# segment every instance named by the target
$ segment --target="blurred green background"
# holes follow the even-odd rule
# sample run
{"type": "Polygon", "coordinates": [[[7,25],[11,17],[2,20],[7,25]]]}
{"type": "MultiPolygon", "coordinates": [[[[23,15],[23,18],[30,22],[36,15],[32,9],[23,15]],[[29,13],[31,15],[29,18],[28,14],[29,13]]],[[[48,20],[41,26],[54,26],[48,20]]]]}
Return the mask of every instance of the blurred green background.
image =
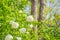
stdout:
{"type": "MultiPolygon", "coordinates": [[[[18,38],[15,37],[21,37],[21,40],[36,40],[38,38],[38,40],[41,38],[41,35],[44,38],[44,40],[60,40],[60,0],[45,0],[45,10],[44,10],[44,18],[45,18],[43,22],[33,21],[32,22],[29,22],[27,21],[27,17],[31,14],[31,0],[0,0],[0,40],[6,40],[7,35],[9,34],[13,36],[13,39],[10,40],[18,40],[18,38]],[[35,32],[33,31],[33,28],[30,28],[36,25],[39,25],[39,27],[38,27],[38,36],[35,34],[35,32]],[[21,29],[21,28],[27,28],[22,30],[23,33],[20,32],[19,29],[21,29]],[[20,26],[18,28],[14,28],[14,27],[12,28],[12,25],[14,26],[15,25],[15,26],[20,26]],[[16,23],[11,25],[10,22],[13,21],[13,23],[16,22],[16,23]],[[16,25],[17,24],[17,25],[16,25]],[[31,24],[32,24],[32,25],[31,24]],[[26,31],[26,32],[25,31],[26,31]],[[25,32],[25,33],[24,33],[25,32]]],[[[39,7],[39,4],[38,4],[38,7],[39,7]]],[[[33,20],[33,18],[32,19],[33,20]]],[[[32,0],[33,1],[33,0],[32,0]]],[[[8,40],[9,40],[9,39],[8,40]]],[[[20,40],[20,39],[19,40],[20,40]]]]}

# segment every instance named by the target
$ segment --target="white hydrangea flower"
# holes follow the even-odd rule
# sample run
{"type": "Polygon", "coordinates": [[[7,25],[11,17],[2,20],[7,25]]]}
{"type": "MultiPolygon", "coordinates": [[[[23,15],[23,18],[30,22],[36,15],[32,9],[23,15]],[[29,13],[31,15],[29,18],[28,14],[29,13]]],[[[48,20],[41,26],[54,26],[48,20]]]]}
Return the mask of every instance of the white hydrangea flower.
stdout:
{"type": "Polygon", "coordinates": [[[18,28],[19,26],[20,25],[16,22],[12,21],[10,23],[12,26],[12,28],[18,28]]]}
{"type": "Polygon", "coordinates": [[[31,15],[27,17],[27,21],[30,22],[34,21],[34,19],[32,15],[31,15]]]}
{"type": "Polygon", "coordinates": [[[17,40],[22,40],[22,38],[21,37],[17,37],[16,36],[17,40]]]}
{"type": "Polygon", "coordinates": [[[19,13],[22,13],[24,11],[20,10],[19,13]]]}
{"type": "Polygon", "coordinates": [[[29,24],[28,27],[33,28],[33,25],[31,24],[29,24]]]}
{"type": "Polygon", "coordinates": [[[9,34],[5,37],[5,40],[12,40],[13,38],[13,36],[9,34]]]}
{"type": "Polygon", "coordinates": [[[22,33],[26,33],[26,28],[22,28],[18,30],[21,32],[22,33]]]}

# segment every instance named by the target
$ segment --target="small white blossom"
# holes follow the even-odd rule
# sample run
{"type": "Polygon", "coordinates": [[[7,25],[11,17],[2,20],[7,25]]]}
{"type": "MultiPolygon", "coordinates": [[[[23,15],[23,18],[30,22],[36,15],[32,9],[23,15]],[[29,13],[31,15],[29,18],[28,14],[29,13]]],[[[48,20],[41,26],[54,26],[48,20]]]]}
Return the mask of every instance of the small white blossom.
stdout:
{"type": "Polygon", "coordinates": [[[5,40],[12,40],[13,38],[13,36],[9,34],[5,37],[5,40]]]}
{"type": "Polygon", "coordinates": [[[27,17],[27,21],[30,22],[34,21],[34,19],[32,15],[31,15],[27,17]]]}
{"type": "Polygon", "coordinates": [[[20,25],[16,22],[12,21],[10,23],[12,26],[12,28],[18,28],[19,26],[20,25]]]}
{"type": "Polygon", "coordinates": [[[19,13],[22,13],[24,11],[20,10],[19,13]]]}
{"type": "Polygon", "coordinates": [[[22,40],[22,38],[21,37],[17,37],[16,36],[17,40],[22,40]]]}
{"type": "Polygon", "coordinates": [[[33,25],[31,24],[29,24],[28,27],[33,28],[33,25]]]}
{"type": "Polygon", "coordinates": [[[22,28],[18,30],[21,32],[22,33],[26,33],[26,28],[22,28]]]}

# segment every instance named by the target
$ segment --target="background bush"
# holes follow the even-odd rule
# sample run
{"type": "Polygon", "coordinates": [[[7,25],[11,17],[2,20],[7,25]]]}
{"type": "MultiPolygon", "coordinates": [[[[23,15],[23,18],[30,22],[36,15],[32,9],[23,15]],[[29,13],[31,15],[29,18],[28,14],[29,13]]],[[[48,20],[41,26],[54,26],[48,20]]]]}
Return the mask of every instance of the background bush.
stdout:
{"type": "MultiPolygon", "coordinates": [[[[36,40],[37,39],[37,35],[34,33],[33,28],[31,28],[27,25],[32,24],[33,26],[38,25],[39,25],[38,30],[38,38],[42,37],[41,36],[45,39],[43,40],[60,40],[60,27],[59,29],[60,25],[60,24],[59,20],[60,22],[60,16],[57,14],[55,14],[55,17],[51,22],[50,19],[46,20],[45,18],[44,22],[40,22],[36,21],[30,22],[26,21],[27,18],[30,14],[30,10],[27,15],[26,13],[25,10],[25,8],[27,4],[29,1],[25,0],[0,0],[0,40],[5,40],[6,35],[10,34],[14,37],[13,38],[12,40],[17,40],[16,37],[21,37],[22,39],[23,40],[36,40]],[[18,23],[19,25],[19,27],[17,29],[13,28],[12,27],[10,23],[10,21],[13,21],[18,23]],[[26,28],[26,33],[22,33],[18,30],[22,28],[26,28]],[[58,24],[57,21],[59,22],[58,24]]],[[[49,11],[44,12],[46,13],[49,11]]],[[[30,4],[31,3],[28,4],[29,6],[30,4]]],[[[49,7],[45,7],[47,8],[49,7]]],[[[47,10],[48,9],[46,9],[46,10],[47,10]]]]}

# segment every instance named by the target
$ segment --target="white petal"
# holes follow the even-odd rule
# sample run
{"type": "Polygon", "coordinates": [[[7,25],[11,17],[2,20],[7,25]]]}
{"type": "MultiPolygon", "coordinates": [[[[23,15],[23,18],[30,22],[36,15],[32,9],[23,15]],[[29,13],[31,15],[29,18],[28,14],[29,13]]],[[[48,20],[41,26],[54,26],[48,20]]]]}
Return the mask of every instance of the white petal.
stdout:
{"type": "Polygon", "coordinates": [[[17,37],[17,40],[22,40],[21,37],[17,37]]]}
{"type": "Polygon", "coordinates": [[[34,21],[34,19],[32,15],[31,15],[27,17],[27,21],[30,22],[34,21]]]}
{"type": "Polygon", "coordinates": [[[21,32],[22,33],[26,33],[26,28],[22,28],[18,30],[21,32]]]}
{"type": "Polygon", "coordinates": [[[12,26],[12,28],[18,28],[19,26],[20,25],[16,22],[12,21],[10,23],[12,26]]]}
{"type": "Polygon", "coordinates": [[[5,37],[5,40],[12,40],[13,38],[13,36],[9,34],[5,37]]]}

